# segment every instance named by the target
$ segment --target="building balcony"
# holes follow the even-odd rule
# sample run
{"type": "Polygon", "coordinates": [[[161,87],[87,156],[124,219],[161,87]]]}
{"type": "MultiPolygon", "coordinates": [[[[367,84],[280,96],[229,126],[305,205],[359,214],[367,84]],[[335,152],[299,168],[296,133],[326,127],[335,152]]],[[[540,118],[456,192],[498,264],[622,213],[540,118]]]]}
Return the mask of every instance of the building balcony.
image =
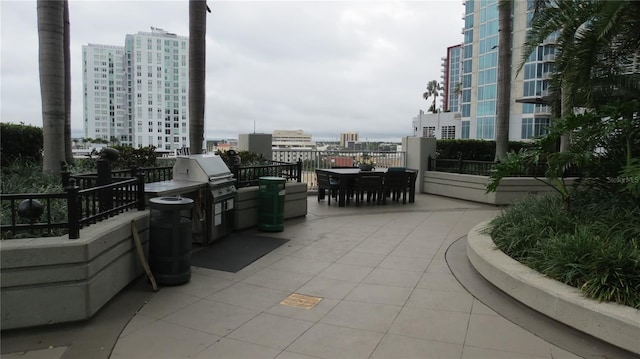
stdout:
{"type": "Polygon", "coordinates": [[[555,63],[556,58],[556,54],[546,54],[548,55],[544,55],[542,59],[543,62],[551,63],[555,63]]]}

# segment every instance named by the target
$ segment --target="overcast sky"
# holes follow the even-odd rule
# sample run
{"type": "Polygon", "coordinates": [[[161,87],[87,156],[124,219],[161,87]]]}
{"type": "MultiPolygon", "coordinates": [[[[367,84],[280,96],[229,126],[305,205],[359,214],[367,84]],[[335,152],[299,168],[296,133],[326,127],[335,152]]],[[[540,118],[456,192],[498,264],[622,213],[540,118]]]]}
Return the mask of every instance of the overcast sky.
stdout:
{"type": "MultiPolygon", "coordinates": [[[[462,42],[462,0],[424,0],[415,1],[208,1],[212,12],[207,18],[206,138],[237,138],[237,134],[255,132],[270,133],[274,130],[302,130],[313,135],[313,140],[337,140],[340,132],[359,132],[361,140],[398,140],[412,134],[411,120],[422,109],[426,110],[430,104],[421,97],[429,80],[441,80],[441,60],[448,47],[462,42]]],[[[149,30],[153,26],[188,37],[188,1],[104,1],[70,0],[72,71],[72,129],[74,137],[82,137],[82,46],[91,43],[124,46],[125,35],[149,30]]],[[[42,126],[38,66],[38,44],[35,0],[1,0],[0,4],[1,22],[1,121],[42,126]]]]}

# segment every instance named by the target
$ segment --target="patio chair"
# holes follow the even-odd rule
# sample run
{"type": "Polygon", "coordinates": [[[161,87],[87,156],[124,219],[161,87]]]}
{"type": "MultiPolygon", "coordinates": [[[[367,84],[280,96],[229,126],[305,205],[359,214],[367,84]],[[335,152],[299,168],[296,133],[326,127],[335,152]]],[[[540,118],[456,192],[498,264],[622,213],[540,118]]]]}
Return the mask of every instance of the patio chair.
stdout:
{"type": "Polygon", "coordinates": [[[401,171],[389,171],[385,173],[384,182],[384,190],[385,196],[390,196],[392,201],[397,202],[399,201],[401,194],[402,196],[402,203],[406,205],[407,199],[407,194],[410,190],[411,180],[413,174],[411,172],[401,171]]]}
{"type": "Polygon", "coordinates": [[[366,197],[367,203],[375,202],[377,204],[381,204],[385,203],[383,188],[384,173],[378,172],[362,172],[357,175],[354,185],[355,202],[357,207],[366,197]]]}
{"type": "Polygon", "coordinates": [[[318,187],[318,201],[323,200],[327,195],[327,202],[329,206],[331,203],[331,197],[335,198],[339,195],[340,186],[339,182],[335,178],[331,178],[329,174],[325,172],[316,170],[316,174],[318,187]]]}

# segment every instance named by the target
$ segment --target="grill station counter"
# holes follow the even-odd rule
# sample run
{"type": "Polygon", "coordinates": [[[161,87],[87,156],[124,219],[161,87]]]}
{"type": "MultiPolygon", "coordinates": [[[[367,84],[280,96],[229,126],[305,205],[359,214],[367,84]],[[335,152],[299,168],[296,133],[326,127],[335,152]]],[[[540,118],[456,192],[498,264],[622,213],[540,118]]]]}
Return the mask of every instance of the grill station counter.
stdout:
{"type": "Polygon", "coordinates": [[[145,185],[145,192],[149,197],[160,196],[184,196],[194,200],[194,210],[195,216],[192,220],[194,241],[205,245],[229,234],[232,229],[234,221],[233,217],[234,199],[236,191],[233,175],[220,156],[214,155],[199,154],[176,157],[176,162],[173,168],[173,179],[169,181],[154,182],[145,185]]]}

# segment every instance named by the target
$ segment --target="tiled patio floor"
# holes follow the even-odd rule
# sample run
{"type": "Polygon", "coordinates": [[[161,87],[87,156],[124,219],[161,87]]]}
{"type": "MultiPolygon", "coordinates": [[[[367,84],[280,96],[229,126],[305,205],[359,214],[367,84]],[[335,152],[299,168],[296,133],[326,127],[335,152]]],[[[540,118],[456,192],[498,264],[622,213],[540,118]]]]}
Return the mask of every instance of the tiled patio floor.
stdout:
{"type": "MultiPolygon", "coordinates": [[[[496,207],[426,195],[418,195],[415,204],[389,204],[385,206],[339,207],[308,197],[308,217],[287,221],[283,233],[265,234],[287,238],[288,242],[237,273],[224,272],[193,267],[191,281],[184,285],[161,288],[130,321],[119,337],[111,355],[113,359],[177,358],[465,358],[578,358],[572,354],[541,339],[507,320],[477,300],[463,288],[452,274],[445,260],[445,252],[451,243],[463,236],[476,224],[500,213],[496,207]],[[293,292],[323,298],[313,309],[294,308],[279,303],[293,292]]],[[[62,358],[64,350],[54,348],[6,355],[2,358],[62,358]]]]}
{"type": "Polygon", "coordinates": [[[575,356],[537,337],[505,319],[473,298],[457,281],[446,264],[444,254],[449,244],[467,233],[472,226],[497,214],[499,210],[494,207],[424,195],[419,195],[416,204],[338,208],[309,198],[309,214],[306,219],[287,221],[284,232],[271,235],[287,238],[289,242],[237,273],[230,273],[198,268],[193,269],[190,284],[162,288],[127,326],[113,350],[111,358],[437,358],[570,358],[575,356]],[[293,308],[278,303],[292,293],[321,297],[320,303],[311,309],[293,308]]]}

